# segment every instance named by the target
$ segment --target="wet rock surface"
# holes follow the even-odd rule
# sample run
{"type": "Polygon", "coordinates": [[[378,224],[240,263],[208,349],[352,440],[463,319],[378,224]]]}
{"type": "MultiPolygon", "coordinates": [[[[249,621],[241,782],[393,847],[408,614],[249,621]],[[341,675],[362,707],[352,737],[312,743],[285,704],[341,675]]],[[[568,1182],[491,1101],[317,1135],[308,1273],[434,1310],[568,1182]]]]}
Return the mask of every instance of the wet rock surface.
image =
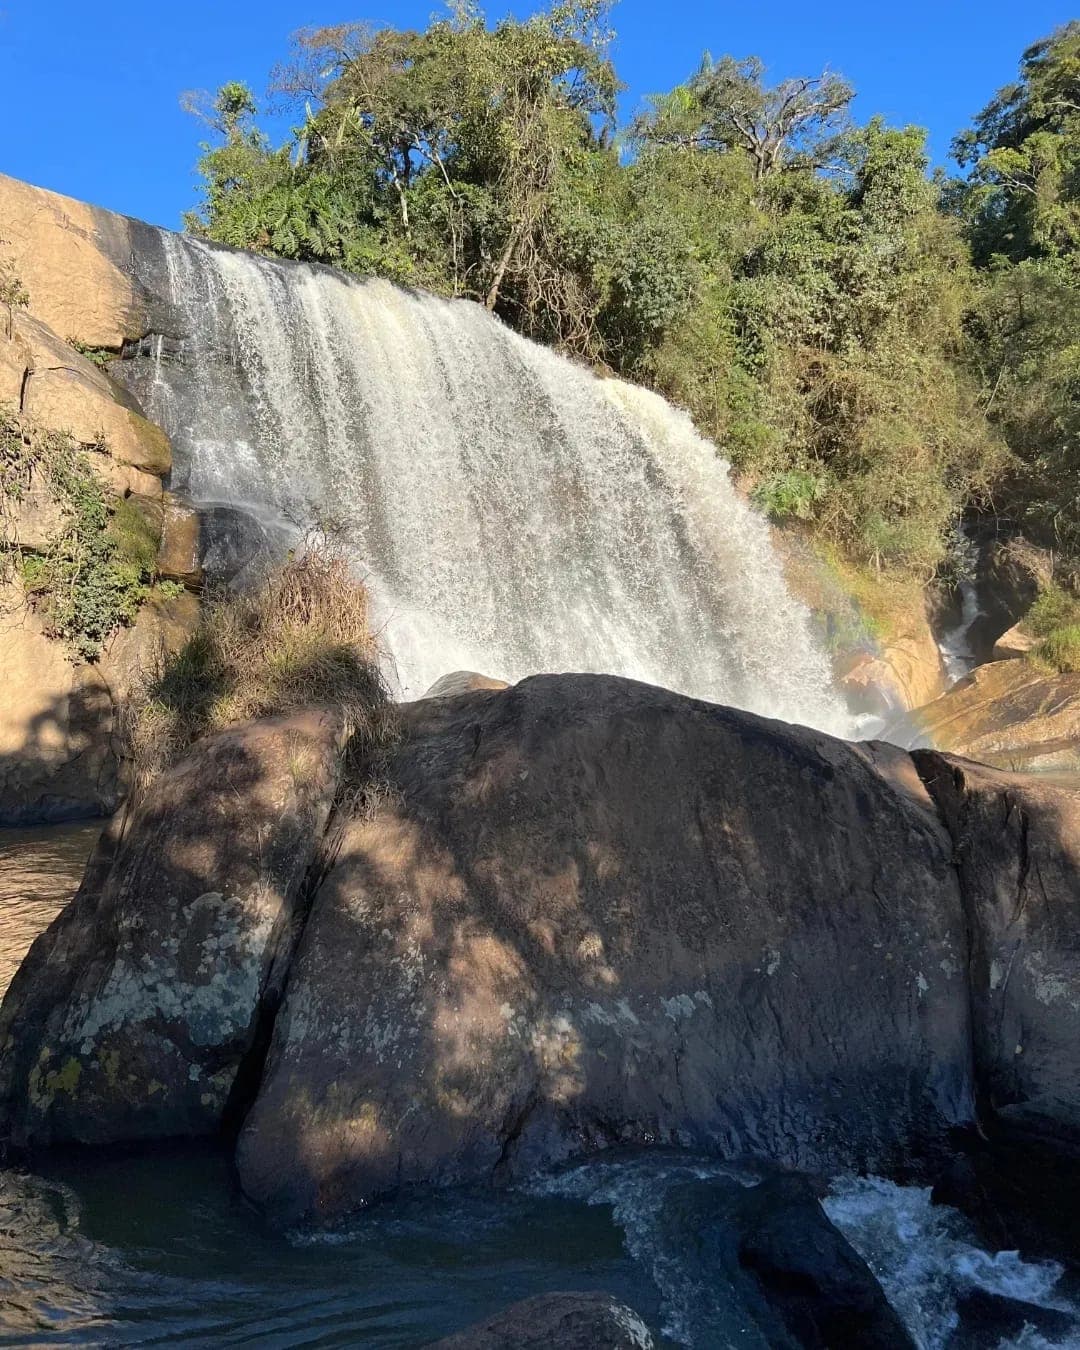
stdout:
{"type": "Polygon", "coordinates": [[[1040,1345],[1032,1337],[1032,1333],[1042,1338],[1041,1345],[1067,1345],[1075,1343],[1070,1339],[1076,1330],[1075,1319],[1068,1313],[982,1290],[969,1291],[958,1306],[959,1324],[948,1343],[948,1350],[982,1350],[986,1347],[1013,1344],[1040,1345]]]}
{"type": "Polygon", "coordinates": [[[744,1329],[742,1344],[782,1350],[826,1350],[830,1347],[859,1346],[866,1350],[913,1350],[914,1343],[869,1267],[827,1217],[807,1179],[796,1174],[769,1175],[753,1186],[720,1179],[684,1185],[668,1196],[661,1222],[668,1243],[681,1254],[685,1275],[697,1291],[690,1305],[694,1326],[687,1328],[693,1344],[707,1344],[709,1327],[736,1325],[744,1329]]]}

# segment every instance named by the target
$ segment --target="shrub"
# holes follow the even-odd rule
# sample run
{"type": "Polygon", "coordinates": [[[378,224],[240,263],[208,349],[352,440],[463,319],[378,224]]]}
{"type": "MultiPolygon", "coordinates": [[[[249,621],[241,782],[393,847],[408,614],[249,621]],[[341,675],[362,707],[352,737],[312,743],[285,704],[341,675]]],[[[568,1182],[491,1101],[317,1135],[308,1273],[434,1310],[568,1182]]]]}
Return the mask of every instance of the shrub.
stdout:
{"type": "Polygon", "coordinates": [[[110,493],[95,475],[88,456],[66,434],[43,431],[27,420],[0,411],[0,515],[10,517],[33,482],[40,485],[61,512],[63,523],[51,534],[40,552],[23,554],[6,529],[0,547],[0,572],[19,571],[28,603],[42,617],[47,633],[64,641],[75,658],[90,661],[97,658],[106,639],[119,627],[132,621],[148,594],[153,578],[157,544],[155,533],[134,506],[110,493]]]}
{"type": "Polygon", "coordinates": [[[1038,596],[1025,617],[1024,622],[1034,636],[1048,639],[1056,630],[1080,624],[1080,599],[1056,583],[1050,583],[1038,596]]]}
{"type": "MultiPolygon", "coordinates": [[[[6,306],[9,310],[28,307],[30,295],[17,272],[12,260],[0,257],[0,303],[6,306]]],[[[4,245],[7,241],[0,239],[0,245],[4,245]]],[[[10,321],[7,327],[10,337],[10,321]]]]}
{"type": "Polygon", "coordinates": [[[378,648],[369,625],[367,592],[351,573],[346,559],[322,536],[317,536],[253,590],[243,593],[221,591],[205,596],[198,627],[184,647],[152,677],[127,710],[125,733],[137,787],[142,787],[201,736],[250,719],[319,704],[344,709],[351,755],[364,757],[388,736],[391,708],[378,665],[378,648]]]}
{"type": "Polygon", "coordinates": [[[1080,673],[1080,622],[1055,629],[1036,646],[1031,654],[1036,663],[1048,670],[1062,674],[1080,673]]]}
{"type": "Polygon", "coordinates": [[[100,369],[104,370],[111,362],[117,358],[118,353],[109,348],[89,345],[74,337],[69,337],[67,341],[69,346],[100,369]]]}
{"type": "Polygon", "coordinates": [[[805,470],[794,469],[772,475],[757,485],[752,492],[752,497],[756,505],[772,519],[779,521],[792,518],[807,520],[811,518],[815,504],[823,497],[826,489],[826,481],[822,476],[813,474],[805,470]]]}

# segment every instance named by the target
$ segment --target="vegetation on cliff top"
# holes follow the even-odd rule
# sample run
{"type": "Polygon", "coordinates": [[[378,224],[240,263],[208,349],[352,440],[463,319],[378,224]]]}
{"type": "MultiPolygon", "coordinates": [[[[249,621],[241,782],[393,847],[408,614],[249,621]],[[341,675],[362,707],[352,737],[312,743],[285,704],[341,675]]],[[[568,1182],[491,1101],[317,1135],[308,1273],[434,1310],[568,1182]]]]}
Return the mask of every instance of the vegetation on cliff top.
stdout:
{"type": "Polygon", "coordinates": [[[201,162],[206,195],[189,228],[229,244],[327,263],[481,301],[522,332],[655,387],[689,409],[699,427],[722,446],[763,507],[776,517],[798,516],[857,561],[928,576],[941,564],[959,513],[992,504],[1074,559],[1080,556],[1077,396],[1080,304],[1080,25],[1073,23],[1025,52],[1018,82],[999,93],[956,144],[965,180],[929,176],[923,130],[851,120],[851,86],[830,73],[769,85],[759,60],[711,59],[618,132],[606,10],[597,0],[567,0],[527,20],[488,24],[474,4],[461,3],[422,32],[352,25],[302,31],[272,87],[299,112],[289,143],[274,148],[258,126],[256,101],[245,85],[227,84],[215,98],[191,101],[214,128],[201,162]]]}

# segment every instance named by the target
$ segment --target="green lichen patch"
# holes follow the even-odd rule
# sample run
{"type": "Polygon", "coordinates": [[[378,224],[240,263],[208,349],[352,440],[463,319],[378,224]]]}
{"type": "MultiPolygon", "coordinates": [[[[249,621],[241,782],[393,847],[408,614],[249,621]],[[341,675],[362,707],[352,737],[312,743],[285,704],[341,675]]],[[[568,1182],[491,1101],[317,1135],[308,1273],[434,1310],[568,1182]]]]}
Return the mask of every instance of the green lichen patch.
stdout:
{"type": "Polygon", "coordinates": [[[28,1076],[28,1095],[33,1106],[44,1113],[50,1109],[57,1094],[62,1092],[71,1097],[75,1096],[82,1073],[82,1065],[76,1057],[69,1056],[58,1069],[52,1069],[48,1067],[52,1057],[49,1047],[44,1047],[39,1054],[38,1061],[28,1076]]]}

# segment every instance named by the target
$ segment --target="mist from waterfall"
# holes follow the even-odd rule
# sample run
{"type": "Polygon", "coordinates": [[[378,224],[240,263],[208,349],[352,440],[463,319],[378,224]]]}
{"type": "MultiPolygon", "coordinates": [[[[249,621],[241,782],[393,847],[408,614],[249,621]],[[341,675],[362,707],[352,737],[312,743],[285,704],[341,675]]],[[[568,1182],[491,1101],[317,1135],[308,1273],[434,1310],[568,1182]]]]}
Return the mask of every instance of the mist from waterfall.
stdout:
{"type": "Polygon", "coordinates": [[[590,371],[514,333],[475,304],[408,292],[379,280],[358,281],[320,267],[278,263],[159,232],[179,340],[151,344],[125,364],[125,379],[174,440],[174,486],[202,505],[244,506],[284,543],[317,517],[340,525],[369,587],[399,694],[414,697],[450,670],[474,669],[512,681],[542,670],[620,673],[706,699],[843,733],[850,729],[804,607],[788,592],[764,522],[732,488],[727,464],[683,414],[652,393],[590,371]]]}

